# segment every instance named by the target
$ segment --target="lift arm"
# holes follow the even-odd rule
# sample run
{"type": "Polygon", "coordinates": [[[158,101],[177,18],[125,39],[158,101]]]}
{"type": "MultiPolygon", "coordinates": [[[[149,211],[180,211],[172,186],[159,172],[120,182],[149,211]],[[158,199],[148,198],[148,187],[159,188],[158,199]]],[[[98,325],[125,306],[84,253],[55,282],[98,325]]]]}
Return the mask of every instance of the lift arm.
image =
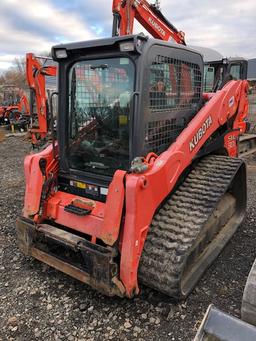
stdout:
{"type": "Polygon", "coordinates": [[[185,33],[179,30],[168,21],[156,5],[149,4],[146,0],[113,0],[113,7],[112,9],[114,18],[113,19],[113,36],[125,35],[129,35],[133,33],[134,19],[135,19],[155,38],[166,41],[170,40],[171,38],[179,44],[186,45],[185,40],[185,33]]]}
{"type": "Polygon", "coordinates": [[[35,56],[33,53],[27,53],[26,58],[26,74],[27,82],[29,86],[31,92],[31,96],[30,103],[31,106],[30,111],[33,116],[33,100],[35,97],[37,119],[38,121],[38,127],[31,127],[30,131],[32,136],[32,142],[34,145],[38,143],[38,139],[42,139],[46,136],[48,131],[47,116],[47,101],[46,84],[45,77],[50,76],[55,77],[57,73],[57,68],[54,66],[44,66],[41,62],[41,60],[46,60],[51,58],[35,56]]]}

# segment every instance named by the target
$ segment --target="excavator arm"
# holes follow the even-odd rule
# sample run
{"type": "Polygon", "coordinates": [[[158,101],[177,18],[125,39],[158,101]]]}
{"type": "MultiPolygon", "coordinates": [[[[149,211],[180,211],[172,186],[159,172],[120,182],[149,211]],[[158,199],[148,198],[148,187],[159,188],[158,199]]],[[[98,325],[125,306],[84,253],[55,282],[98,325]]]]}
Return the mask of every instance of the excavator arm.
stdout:
{"type": "Polygon", "coordinates": [[[27,115],[29,115],[30,112],[29,103],[25,93],[23,92],[21,92],[20,100],[18,104],[18,111],[22,113],[24,112],[27,115]]]}
{"type": "Polygon", "coordinates": [[[31,53],[27,53],[26,58],[26,74],[27,82],[31,91],[33,95],[30,101],[31,108],[30,109],[31,115],[33,115],[33,98],[34,96],[36,106],[37,122],[37,126],[32,125],[30,130],[32,137],[32,144],[35,145],[42,139],[46,137],[48,131],[47,116],[47,100],[46,85],[46,81],[45,77],[50,76],[55,77],[57,73],[57,70],[55,66],[47,65],[49,66],[44,66],[41,62],[42,59],[46,60],[52,58],[42,57],[38,57],[31,53]]]}
{"type": "Polygon", "coordinates": [[[133,33],[134,19],[136,19],[153,37],[161,40],[168,41],[172,39],[179,44],[186,45],[185,40],[185,33],[179,30],[168,21],[156,5],[149,4],[146,0],[113,0],[113,9],[112,7],[113,15],[113,36],[125,35],[129,35],[133,33]]]}

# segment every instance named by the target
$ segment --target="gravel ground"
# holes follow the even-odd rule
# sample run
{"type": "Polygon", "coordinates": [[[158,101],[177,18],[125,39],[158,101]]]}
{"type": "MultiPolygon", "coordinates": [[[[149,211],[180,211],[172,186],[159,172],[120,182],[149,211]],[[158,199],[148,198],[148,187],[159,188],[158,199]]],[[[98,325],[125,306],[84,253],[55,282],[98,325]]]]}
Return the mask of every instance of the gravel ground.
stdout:
{"type": "Polygon", "coordinates": [[[24,182],[22,169],[24,156],[29,152],[30,147],[28,142],[22,137],[10,137],[2,139],[0,134],[0,244],[0,340],[66,340],[70,341],[95,340],[192,340],[203,316],[209,304],[213,303],[218,307],[234,315],[239,316],[243,290],[248,273],[256,254],[255,246],[256,232],[255,226],[256,218],[255,206],[256,200],[254,192],[256,187],[256,155],[246,159],[248,166],[248,207],[247,216],[242,226],[219,257],[204,275],[194,291],[185,302],[176,305],[167,297],[142,286],[141,295],[133,300],[105,297],[85,285],[30,258],[24,256],[18,251],[15,235],[15,219],[21,211],[24,191],[24,182]]]}

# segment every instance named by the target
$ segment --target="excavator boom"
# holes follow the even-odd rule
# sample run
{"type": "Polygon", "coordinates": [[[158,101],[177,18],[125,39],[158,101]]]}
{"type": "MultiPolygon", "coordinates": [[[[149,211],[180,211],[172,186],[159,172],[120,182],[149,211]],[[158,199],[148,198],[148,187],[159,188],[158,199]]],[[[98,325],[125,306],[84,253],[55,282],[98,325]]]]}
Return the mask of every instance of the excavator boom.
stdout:
{"type": "Polygon", "coordinates": [[[35,56],[33,53],[27,53],[26,58],[26,76],[28,85],[30,89],[31,98],[30,103],[30,110],[32,117],[32,122],[30,130],[32,138],[32,143],[34,146],[38,144],[40,139],[41,140],[46,137],[48,130],[48,111],[47,104],[46,81],[46,76],[55,77],[57,73],[56,67],[52,65],[44,65],[41,60],[50,60],[52,58],[35,56]],[[36,117],[34,117],[34,101],[36,107],[35,109],[36,113],[36,117]]]}
{"type": "Polygon", "coordinates": [[[174,25],[169,22],[167,18],[162,14],[157,5],[150,4],[145,0],[113,0],[113,7],[112,9],[114,18],[113,21],[113,36],[125,35],[129,35],[133,33],[134,19],[138,21],[154,38],[166,41],[173,39],[176,43],[180,44],[185,45],[185,33],[177,29],[174,25]]]}

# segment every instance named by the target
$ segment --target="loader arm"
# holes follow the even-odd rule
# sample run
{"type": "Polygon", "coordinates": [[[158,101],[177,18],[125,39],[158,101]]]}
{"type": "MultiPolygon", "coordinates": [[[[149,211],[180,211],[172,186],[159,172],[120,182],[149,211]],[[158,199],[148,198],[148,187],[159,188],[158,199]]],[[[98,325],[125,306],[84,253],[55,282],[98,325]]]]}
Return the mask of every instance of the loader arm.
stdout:
{"type": "Polygon", "coordinates": [[[133,34],[134,18],[155,38],[166,41],[173,39],[176,43],[180,44],[185,45],[185,36],[184,32],[180,31],[166,19],[159,9],[155,6],[150,4],[145,0],[113,0],[113,36],[121,35],[128,35],[133,34]]]}
{"type": "Polygon", "coordinates": [[[51,58],[42,57],[38,57],[31,53],[27,53],[26,58],[26,76],[28,85],[30,89],[33,94],[30,101],[30,107],[31,115],[33,115],[33,97],[35,96],[36,111],[37,117],[37,126],[31,126],[30,130],[32,137],[32,144],[35,145],[42,139],[46,137],[48,130],[47,104],[46,81],[45,77],[50,76],[55,77],[57,73],[57,70],[55,66],[44,66],[41,62],[42,59],[46,60],[51,58]]]}
{"type": "MultiPolygon", "coordinates": [[[[134,214],[128,214],[125,223],[124,233],[122,242],[121,269],[121,278],[131,296],[135,286],[138,291],[137,272],[139,261],[147,235],[152,218],[152,215],[160,204],[172,190],[183,172],[191,163],[203,146],[211,137],[218,128],[226,124],[233,117],[236,123],[239,118],[236,114],[240,104],[246,108],[246,104],[241,99],[246,98],[247,86],[247,81],[231,81],[208,102],[205,105],[179,136],[166,152],[162,153],[149,168],[149,170],[140,176],[131,176],[126,179],[126,199],[126,212],[134,214]],[[159,178],[164,185],[159,188],[158,184],[159,178]],[[144,211],[143,217],[138,213],[144,211]],[[137,244],[138,248],[131,247],[137,244]],[[147,207],[146,211],[142,208],[147,207]],[[230,101],[233,98],[237,100],[230,101]]],[[[239,130],[227,132],[225,139],[231,143],[225,145],[228,155],[233,156],[237,156],[237,138],[239,130]]]]}

